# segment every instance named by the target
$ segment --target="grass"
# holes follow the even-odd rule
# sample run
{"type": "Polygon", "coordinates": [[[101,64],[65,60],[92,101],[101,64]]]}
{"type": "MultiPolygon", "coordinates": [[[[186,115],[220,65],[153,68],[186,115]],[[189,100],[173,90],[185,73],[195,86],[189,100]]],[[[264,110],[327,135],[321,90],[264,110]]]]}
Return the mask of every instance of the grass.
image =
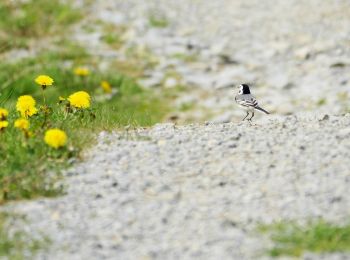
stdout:
{"type": "Polygon", "coordinates": [[[124,32],[125,34],[126,28],[122,26],[117,26],[112,24],[104,23],[105,24],[102,24],[104,33],[102,37],[102,41],[103,41],[110,46],[115,49],[117,49],[121,48],[124,43],[123,38],[122,40],[124,32]]]}
{"type": "Polygon", "coordinates": [[[10,200],[29,199],[41,196],[55,196],[62,192],[62,188],[56,184],[60,176],[57,172],[62,168],[69,165],[70,158],[78,157],[82,149],[92,144],[94,134],[102,130],[111,130],[128,125],[135,126],[148,126],[161,121],[169,111],[169,99],[150,90],[146,90],[137,85],[133,79],[117,72],[113,68],[106,72],[100,72],[97,68],[98,61],[94,60],[78,46],[68,45],[68,47],[54,52],[45,52],[35,58],[25,59],[18,63],[0,65],[0,82],[4,82],[0,88],[0,107],[4,107],[10,111],[8,128],[0,133],[0,153],[2,157],[0,164],[0,204],[10,200]],[[45,118],[42,112],[30,119],[33,138],[25,138],[22,132],[12,126],[15,119],[19,117],[15,109],[15,102],[20,95],[30,94],[37,100],[38,106],[43,105],[41,88],[34,83],[34,78],[40,74],[48,74],[55,80],[54,86],[45,90],[46,99],[52,111],[48,116],[44,124],[45,118]],[[67,114],[63,106],[58,104],[58,96],[66,97],[76,91],[86,90],[93,97],[93,105],[91,109],[67,114]],[[46,145],[43,141],[44,131],[50,128],[60,128],[68,134],[69,140],[67,148],[55,150],[46,145]],[[107,80],[112,86],[116,94],[107,99],[99,86],[102,80],[107,80]],[[91,73],[86,77],[81,77],[74,75],[73,68],[79,65],[89,66],[91,73]]]}
{"type": "Polygon", "coordinates": [[[181,112],[184,112],[192,110],[195,106],[196,105],[192,102],[189,102],[185,103],[181,104],[181,105],[179,109],[181,112]]]}
{"type": "Polygon", "coordinates": [[[142,78],[144,75],[144,71],[152,69],[158,64],[158,59],[146,48],[139,48],[131,47],[126,50],[126,59],[120,60],[114,60],[111,65],[114,68],[120,72],[130,77],[135,78],[142,78]]]}
{"type": "Polygon", "coordinates": [[[149,24],[151,27],[160,28],[165,28],[169,26],[169,22],[164,16],[152,14],[152,15],[149,16],[149,24]]]}
{"type": "Polygon", "coordinates": [[[328,101],[324,98],[322,98],[317,101],[317,106],[322,106],[326,104],[327,102],[328,101]]]}
{"type": "Polygon", "coordinates": [[[271,225],[263,225],[258,228],[261,232],[270,234],[272,240],[275,244],[273,248],[269,250],[269,255],[275,257],[283,255],[296,256],[300,256],[305,252],[326,253],[350,251],[350,224],[341,226],[328,223],[322,220],[311,222],[305,226],[298,225],[293,222],[283,222],[271,225]]]}
{"type": "MultiPolygon", "coordinates": [[[[146,90],[137,85],[133,79],[117,72],[112,67],[110,72],[100,72],[96,67],[96,61],[92,59],[79,47],[73,45],[64,50],[53,52],[46,52],[35,58],[23,60],[19,63],[0,64],[0,82],[4,82],[0,88],[0,107],[4,107],[10,111],[8,118],[9,127],[0,132],[0,152],[1,156],[0,165],[0,204],[15,200],[30,199],[43,196],[50,197],[62,194],[65,188],[57,184],[61,177],[60,171],[70,165],[70,161],[80,157],[80,152],[94,143],[95,134],[103,129],[108,131],[129,125],[134,126],[148,126],[161,121],[170,109],[168,103],[170,99],[150,90],[146,90]],[[32,137],[26,138],[21,131],[13,127],[14,120],[20,117],[15,110],[15,105],[17,97],[24,94],[32,94],[39,106],[43,104],[40,87],[34,83],[34,78],[41,73],[47,74],[54,78],[55,84],[45,90],[47,103],[52,111],[46,120],[42,112],[30,118],[32,137]],[[80,89],[89,92],[93,99],[91,109],[72,113],[65,113],[65,107],[58,103],[58,96],[66,96],[80,89]],[[45,144],[43,140],[44,132],[50,128],[60,128],[68,134],[68,146],[56,150],[45,144]],[[82,64],[89,65],[91,72],[89,76],[82,78],[73,74],[73,66],[82,64]],[[116,94],[109,98],[99,86],[102,80],[108,80],[116,94]]],[[[42,241],[30,239],[29,235],[19,231],[12,235],[12,231],[4,222],[14,217],[0,214],[0,259],[3,255],[8,259],[28,259],[28,254],[31,255],[43,247],[42,241]]]]}
{"type": "Polygon", "coordinates": [[[349,100],[349,96],[348,92],[338,92],[337,94],[337,98],[338,102],[342,108],[342,111],[344,111],[344,113],[349,113],[350,111],[350,106],[348,100],[349,100]]]}
{"type": "Polygon", "coordinates": [[[189,63],[198,61],[198,55],[194,54],[177,53],[176,52],[173,56],[173,58],[175,58],[189,63]]]}
{"type": "Polygon", "coordinates": [[[81,11],[73,8],[69,4],[59,0],[52,0],[48,1],[44,0],[14,1],[10,0],[2,0],[0,3],[0,53],[1,53],[13,48],[29,48],[30,44],[36,44],[39,40],[41,41],[45,38],[53,37],[59,34],[63,34],[67,32],[67,27],[81,19],[82,15],[81,11]]]}
{"type": "Polygon", "coordinates": [[[34,239],[30,238],[29,234],[20,231],[16,231],[11,233],[9,232],[7,226],[11,223],[8,223],[11,216],[12,221],[23,221],[23,218],[15,215],[10,215],[7,213],[0,213],[0,258],[7,257],[4,259],[14,260],[27,259],[31,259],[35,255],[37,251],[41,249],[45,249],[49,244],[49,240],[43,237],[39,239],[34,239]]]}
{"type": "Polygon", "coordinates": [[[122,46],[123,42],[120,36],[120,35],[115,34],[111,33],[106,33],[102,38],[103,41],[109,45],[116,49],[118,49],[122,46]]]}

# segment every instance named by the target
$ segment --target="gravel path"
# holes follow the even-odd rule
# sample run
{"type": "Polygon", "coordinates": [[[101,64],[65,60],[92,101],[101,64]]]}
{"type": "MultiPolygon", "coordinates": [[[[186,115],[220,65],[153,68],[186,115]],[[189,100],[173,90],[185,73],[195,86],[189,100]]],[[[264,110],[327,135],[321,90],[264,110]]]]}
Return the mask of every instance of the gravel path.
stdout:
{"type": "MultiPolygon", "coordinates": [[[[45,199],[9,205],[12,210],[27,215],[29,222],[24,228],[33,233],[42,232],[53,240],[51,251],[39,255],[38,259],[245,259],[260,258],[271,242],[255,231],[257,224],[289,219],[301,221],[320,217],[339,224],[347,221],[350,214],[350,196],[348,190],[350,179],[350,114],[343,116],[321,116],[317,118],[304,118],[292,116],[281,118],[267,117],[253,125],[242,123],[196,125],[176,127],[170,124],[159,124],[152,128],[127,133],[100,133],[96,147],[86,155],[85,161],[68,171],[66,181],[68,185],[67,195],[53,199],[45,199]]],[[[349,255],[333,255],[334,259],[346,259],[349,255]]],[[[319,255],[309,258],[320,259],[319,255]]],[[[328,256],[323,259],[333,259],[328,256]]]]}

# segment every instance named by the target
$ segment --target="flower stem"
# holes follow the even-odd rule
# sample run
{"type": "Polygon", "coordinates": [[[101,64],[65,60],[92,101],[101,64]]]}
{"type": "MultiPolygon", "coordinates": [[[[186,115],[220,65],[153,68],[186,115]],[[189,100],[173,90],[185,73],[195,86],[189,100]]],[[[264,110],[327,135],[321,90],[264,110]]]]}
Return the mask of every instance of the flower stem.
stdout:
{"type": "Polygon", "coordinates": [[[46,108],[46,100],[44,92],[44,88],[42,88],[42,93],[43,101],[46,108]]]}
{"type": "Polygon", "coordinates": [[[43,112],[44,110],[44,121],[42,125],[43,128],[46,124],[48,111],[47,112],[48,108],[46,104],[46,98],[44,92],[45,87],[43,85],[42,87],[42,95],[44,104],[43,108],[44,106],[43,112]]]}

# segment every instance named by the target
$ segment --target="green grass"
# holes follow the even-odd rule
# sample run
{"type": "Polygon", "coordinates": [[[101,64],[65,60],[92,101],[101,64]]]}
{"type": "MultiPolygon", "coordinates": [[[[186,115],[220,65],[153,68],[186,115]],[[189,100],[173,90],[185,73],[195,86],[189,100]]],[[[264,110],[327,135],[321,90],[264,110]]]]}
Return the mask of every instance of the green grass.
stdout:
{"type": "Polygon", "coordinates": [[[102,37],[102,41],[109,45],[113,48],[115,49],[119,49],[124,43],[122,36],[125,33],[126,29],[126,28],[122,26],[116,26],[112,24],[108,24],[104,23],[101,25],[103,26],[102,29],[104,33],[102,37]]]}
{"type": "Polygon", "coordinates": [[[102,38],[103,41],[109,45],[116,49],[118,49],[122,46],[123,42],[120,36],[120,35],[115,34],[111,33],[107,34],[105,34],[102,38]]]}
{"type": "Polygon", "coordinates": [[[169,21],[163,16],[154,14],[149,16],[149,24],[151,27],[160,28],[165,28],[169,26],[169,21]]]}
{"type": "Polygon", "coordinates": [[[189,63],[198,61],[198,55],[194,54],[178,53],[176,53],[172,56],[175,58],[189,63]]]}
{"type": "Polygon", "coordinates": [[[342,108],[342,111],[345,113],[350,113],[350,106],[348,100],[349,100],[349,96],[348,92],[338,92],[337,94],[337,98],[338,102],[342,108]]]}
{"type": "Polygon", "coordinates": [[[2,0],[0,3],[0,53],[8,50],[12,48],[27,48],[33,41],[38,42],[48,38],[57,36],[57,34],[63,34],[67,32],[68,26],[78,21],[82,16],[82,11],[72,8],[69,4],[59,0],[36,0],[22,1],[2,0]]]}
{"type": "Polygon", "coordinates": [[[35,255],[37,251],[47,248],[49,244],[49,240],[43,237],[36,239],[30,238],[30,235],[24,232],[19,231],[9,232],[8,226],[12,223],[7,223],[11,220],[12,222],[17,221],[24,221],[23,217],[20,217],[12,214],[10,215],[7,213],[0,213],[0,258],[7,257],[3,259],[13,260],[30,259],[35,255]]]}
{"type": "Polygon", "coordinates": [[[189,103],[185,103],[181,104],[180,109],[179,107],[179,111],[180,111],[184,112],[192,110],[195,106],[196,105],[192,102],[187,102],[189,103]]]}
{"type": "Polygon", "coordinates": [[[128,125],[135,126],[148,126],[161,121],[169,111],[169,98],[150,90],[146,90],[137,85],[133,79],[119,73],[113,68],[103,73],[97,69],[98,62],[90,57],[79,47],[65,44],[69,47],[59,51],[43,53],[37,57],[24,60],[18,63],[0,65],[0,82],[2,82],[0,89],[0,106],[10,110],[9,120],[10,126],[4,131],[0,132],[0,153],[2,157],[0,164],[0,204],[10,200],[29,199],[41,196],[55,196],[63,191],[56,183],[60,177],[59,170],[69,165],[69,159],[79,157],[80,151],[93,143],[94,134],[102,130],[111,130],[128,125]],[[40,74],[47,74],[55,80],[54,86],[45,90],[46,99],[52,111],[46,120],[42,112],[30,119],[33,137],[25,138],[21,132],[13,127],[14,120],[19,117],[15,109],[16,100],[21,95],[30,94],[37,100],[38,106],[43,105],[41,88],[34,83],[34,78],[40,74]],[[66,97],[74,92],[80,90],[86,91],[93,97],[92,108],[87,111],[66,114],[63,106],[58,104],[58,96],[66,97]],[[59,128],[65,131],[69,138],[69,142],[65,149],[55,150],[47,146],[43,141],[44,132],[49,128],[59,128]],[[108,80],[117,93],[110,99],[102,102],[96,102],[104,96],[99,85],[102,80],[108,80]],[[91,72],[89,76],[82,78],[73,74],[73,68],[78,65],[89,66],[91,72]]]}
{"type": "Polygon", "coordinates": [[[299,256],[306,252],[324,253],[341,252],[350,252],[350,224],[341,226],[333,224],[321,220],[316,222],[311,222],[305,226],[298,225],[293,222],[283,222],[271,225],[263,225],[258,228],[261,232],[270,234],[271,238],[275,245],[269,252],[270,256],[277,257],[282,255],[299,256]]]}
{"type": "Polygon", "coordinates": [[[326,104],[327,102],[328,101],[324,98],[322,98],[317,101],[317,106],[322,106],[326,104]]]}

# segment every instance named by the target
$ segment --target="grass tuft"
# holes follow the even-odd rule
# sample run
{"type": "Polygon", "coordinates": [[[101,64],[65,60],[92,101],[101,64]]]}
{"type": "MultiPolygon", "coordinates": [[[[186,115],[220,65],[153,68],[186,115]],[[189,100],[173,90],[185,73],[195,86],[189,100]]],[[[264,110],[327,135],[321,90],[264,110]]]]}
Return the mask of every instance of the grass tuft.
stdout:
{"type": "Polygon", "coordinates": [[[26,259],[32,259],[36,253],[40,250],[47,248],[49,244],[49,240],[43,237],[36,239],[30,238],[29,234],[19,231],[10,232],[7,226],[11,223],[8,223],[11,218],[11,222],[22,221],[24,220],[23,217],[18,216],[13,214],[9,215],[10,214],[0,212],[0,258],[7,257],[3,259],[15,260],[26,259]]]}
{"type": "Polygon", "coordinates": [[[8,0],[2,0],[0,3],[0,53],[13,48],[25,48],[29,46],[31,40],[37,40],[66,33],[67,27],[81,19],[82,15],[80,11],[71,7],[69,4],[59,0],[49,0],[51,1],[41,0],[15,1],[8,0]]]}
{"type": "Polygon", "coordinates": [[[122,26],[117,26],[112,24],[108,24],[104,23],[102,28],[104,33],[102,37],[102,41],[109,45],[113,48],[116,49],[120,49],[122,46],[124,42],[123,37],[124,32],[125,34],[126,28],[122,26]]]}
{"type": "Polygon", "coordinates": [[[160,28],[165,28],[169,26],[169,21],[163,16],[154,14],[149,16],[149,24],[151,27],[160,28]]]}
{"type": "Polygon", "coordinates": [[[302,226],[292,222],[283,222],[271,225],[263,225],[258,228],[261,232],[270,234],[271,238],[275,245],[269,252],[270,256],[277,257],[283,255],[300,256],[305,252],[326,253],[350,251],[350,225],[339,226],[337,225],[328,223],[322,220],[310,223],[306,226],[302,226]]]}
{"type": "Polygon", "coordinates": [[[183,61],[189,63],[198,61],[198,55],[194,54],[177,53],[175,53],[172,57],[183,61]]]}

